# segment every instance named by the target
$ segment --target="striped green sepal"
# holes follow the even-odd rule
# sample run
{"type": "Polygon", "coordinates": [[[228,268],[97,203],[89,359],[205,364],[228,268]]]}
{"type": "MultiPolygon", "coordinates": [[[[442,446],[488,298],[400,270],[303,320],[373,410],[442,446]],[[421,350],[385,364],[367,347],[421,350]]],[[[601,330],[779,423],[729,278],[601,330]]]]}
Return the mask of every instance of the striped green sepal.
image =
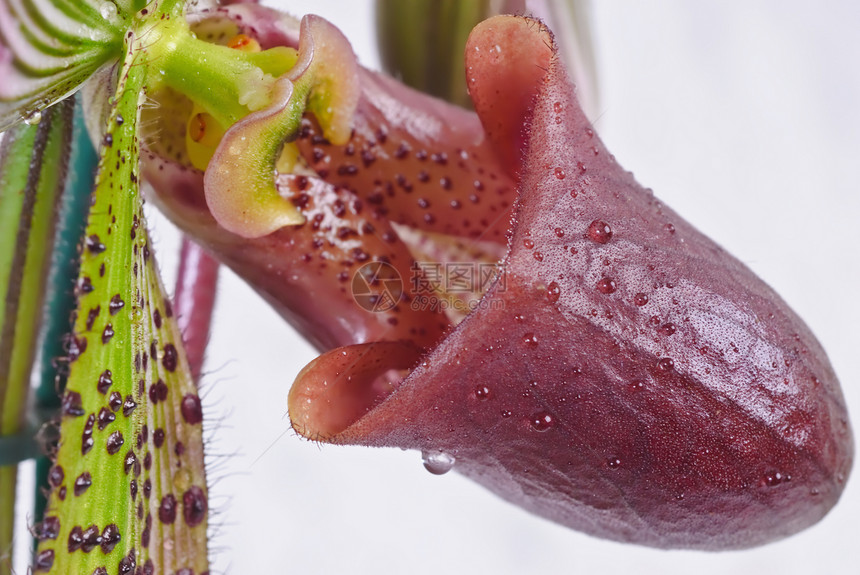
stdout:
{"type": "Polygon", "coordinates": [[[0,132],[23,119],[33,121],[50,105],[72,93],[99,68],[122,55],[123,34],[131,23],[136,11],[146,3],[141,0],[0,0],[0,122],[0,132]]]}
{"type": "Polygon", "coordinates": [[[383,68],[396,76],[409,86],[471,109],[471,101],[468,96],[463,65],[463,53],[468,35],[476,24],[498,11],[498,3],[490,0],[377,0],[376,5],[378,40],[383,68]]]}
{"type": "MultiPolygon", "coordinates": [[[[47,110],[39,125],[20,124],[5,134],[0,149],[0,435],[7,438],[19,433],[19,439],[26,441],[26,431],[33,432],[25,417],[30,381],[30,377],[42,309],[41,305],[51,250],[57,207],[65,182],[70,145],[72,118],[72,103],[62,103],[47,110]]],[[[12,538],[17,465],[0,466],[0,546],[6,550],[12,538]]],[[[25,457],[28,453],[4,454],[25,457]]]]}
{"type": "Polygon", "coordinates": [[[35,572],[92,574],[207,572],[208,497],[204,466],[200,400],[189,370],[176,322],[157,273],[139,196],[139,154],[137,136],[140,108],[144,101],[147,71],[145,39],[134,35],[119,75],[119,85],[101,146],[99,169],[81,257],[81,267],[76,289],[78,300],[77,315],[69,345],[70,372],[62,403],[61,437],[56,460],[48,476],[52,489],[45,517],[38,528],[40,540],[34,566],[35,572]]]}

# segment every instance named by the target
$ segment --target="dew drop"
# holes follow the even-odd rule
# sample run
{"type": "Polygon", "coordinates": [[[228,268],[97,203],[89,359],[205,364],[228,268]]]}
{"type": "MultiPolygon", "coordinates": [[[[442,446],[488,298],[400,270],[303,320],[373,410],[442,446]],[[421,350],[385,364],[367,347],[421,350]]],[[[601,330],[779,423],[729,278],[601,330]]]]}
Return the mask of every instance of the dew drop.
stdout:
{"type": "Polygon", "coordinates": [[[512,412],[509,410],[505,410],[501,411],[501,416],[504,418],[508,418],[512,416],[512,412]]]}
{"type": "Polygon", "coordinates": [[[541,411],[531,416],[529,423],[534,430],[540,432],[545,432],[551,429],[555,423],[555,419],[549,412],[541,411]]]}
{"type": "Polygon", "coordinates": [[[481,400],[485,400],[489,398],[490,393],[490,389],[485,385],[478,385],[474,392],[476,398],[481,400]]]}
{"type": "Polygon", "coordinates": [[[606,295],[614,293],[617,289],[617,286],[615,282],[612,278],[607,278],[605,277],[598,281],[596,287],[598,291],[606,295]]]}
{"type": "Polygon", "coordinates": [[[640,292],[640,293],[635,294],[634,299],[634,304],[640,307],[646,305],[649,301],[649,297],[645,294],[640,292]]]}
{"type": "Polygon", "coordinates": [[[560,167],[556,167],[554,170],[554,174],[557,179],[561,180],[565,179],[565,174],[564,170],[560,167]]]}
{"type": "Polygon", "coordinates": [[[767,474],[762,478],[761,483],[765,486],[770,487],[774,487],[779,485],[785,482],[791,481],[791,476],[780,472],[773,472],[767,474]]]}
{"type": "Polygon", "coordinates": [[[672,323],[665,323],[658,328],[658,333],[665,336],[669,336],[673,335],[676,331],[676,326],[672,323]]]}
{"type": "Polygon", "coordinates": [[[558,301],[560,296],[560,288],[557,282],[552,282],[547,286],[546,297],[550,303],[554,303],[558,301]]]}
{"type": "Polygon", "coordinates": [[[554,230],[555,235],[560,238],[564,236],[564,231],[562,228],[558,227],[557,226],[554,230]]]}
{"type": "Polygon", "coordinates": [[[543,261],[543,254],[540,252],[537,251],[533,253],[533,255],[534,259],[539,262],[543,261]]]}
{"type": "Polygon", "coordinates": [[[607,462],[608,467],[612,469],[617,469],[621,464],[621,460],[616,457],[612,457],[614,458],[610,458],[607,462]]]}
{"type": "Polygon", "coordinates": [[[533,249],[535,244],[533,240],[527,238],[523,240],[523,244],[525,248],[529,249],[533,249]]]}
{"type": "Polygon", "coordinates": [[[27,125],[33,126],[37,125],[41,122],[42,118],[42,114],[40,110],[35,110],[24,117],[23,120],[27,125]]]}
{"type": "Polygon", "coordinates": [[[613,234],[613,232],[609,224],[601,220],[594,220],[589,226],[587,232],[587,237],[594,242],[601,244],[605,244],[609,242],[613,234]]]}
{"type": "Polygon", "coordinates": [[[529,347],[536,347],[538,344],[538,339],[536,335],[532,332],[528,332],[523,335],[522,341],[525,345],[529,347]]]}
{"type": "Polygon", "coordinates": [[[442,475],[448,472],[454,467],[456,460],[452,455],[440,450],[434,451],[422,451],[422,461],[426,470],[435,475],[442,475]]]}
{"type": "Polygon", "coordinates": [[[664,229],[670,234],[674,234],[676,230],[675,229],[674,225],[670,223],[666,223],[668,224],[665,224],[664,229]]]}
{"type": "Polygon", "coordinates": [[[114,2],[106,1],[101,3],[99,7],[99,12],[102,17],[107,20],[112,20],[117,14],[117,8],[114,2]]]}
{"type": "Polygon", "coordinates": [[[674,368],[674,360],[671,358],[665,357],[660,359],[657,363],[657,371],[663,373],[667,373],[671,372],[674,368]]]}

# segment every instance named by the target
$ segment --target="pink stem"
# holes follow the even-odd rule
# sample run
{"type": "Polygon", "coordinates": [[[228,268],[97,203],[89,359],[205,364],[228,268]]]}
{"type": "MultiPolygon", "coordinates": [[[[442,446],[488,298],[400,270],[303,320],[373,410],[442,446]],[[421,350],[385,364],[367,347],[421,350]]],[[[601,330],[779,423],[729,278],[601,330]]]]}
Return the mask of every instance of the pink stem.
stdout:
{"type": "Polygon", "coordinates": [[[219,263],[187,236],[183,236],[181,247],[179,268],[174,299],[175,312],[184,341],[190,368],[195,381],[199,380],[209,336],[212,314],[215,300],[219,263]]]}

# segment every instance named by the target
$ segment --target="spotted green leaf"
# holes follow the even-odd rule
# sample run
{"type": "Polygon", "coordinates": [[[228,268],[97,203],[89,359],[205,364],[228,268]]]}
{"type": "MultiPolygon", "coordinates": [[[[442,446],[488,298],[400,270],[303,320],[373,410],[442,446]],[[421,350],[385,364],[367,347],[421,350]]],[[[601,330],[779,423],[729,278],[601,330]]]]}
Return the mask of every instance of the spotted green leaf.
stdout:
{"type": "MultiPolygon", "coordinates": [[[[112,108],[101,145],[99,170],[81,257],[81,269],[76,288],[78,299],[77,315],[69,345],[70,373],[62,404],[61,437],[56,460],[48,477],[52,487],[46,515],[37,529],[40,540],[34,567],[37,572],[123,574],[141,572],[174,573],[186,568],[196,575],[208,570],[206,538],[208,501],[204,466],[200,401],[187,364],[176,322],[158,276],[141,207],[137,130],[141,105],[145,102],[148,69],[144,19],[129,37],[112,108]]],[[[149,5],[156,19],[161,18],[158,4],[149,5]]],[[[166,19],[178,14],[166,12],[166,19]]]]}

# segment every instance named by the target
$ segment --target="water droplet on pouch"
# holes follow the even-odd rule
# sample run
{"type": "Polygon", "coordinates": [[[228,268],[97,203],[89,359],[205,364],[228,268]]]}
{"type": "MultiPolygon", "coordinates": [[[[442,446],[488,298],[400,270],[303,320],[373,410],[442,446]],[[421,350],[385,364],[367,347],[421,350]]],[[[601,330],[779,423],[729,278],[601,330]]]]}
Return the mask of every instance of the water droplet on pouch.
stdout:
{"type": "Polygon", "coordinates": [[[550,413],[542,411],[531,416],[529,423],[534,430],[540,432],[546,432],[554,426],[555,422],[555,418],[550,413]]]}
{"type": "Polygon", "coordinates": [[[481,400],[487,400],[490,394],[490,390],[487,386],[483,385],[478,385],[476,388],[474,393],[476,397],[481,400]]]}
{"type": "Polygon", "coordinates": [[[762,486],[773,487],[777,486],[785,482],[791,481],[791,476],[780,472],[774,472],[766,474],[761,481],[762,486]]]}
{"type": "Polygon", "coordinates": [[[674,360],[671,358],[665,357],[660,359],[657,363],[657,370],[662,373],[666,373],[671,372],[674,368],[674,360]]]}
{"type": "Polygon", "coordinates": [[[621,461],[619,458],[615,457],[611,458],[607,461],[607,465],[612,469],[616,469],[621,465],[621,461]]]}
{"type": "Polygon", "coordinates": [[[665,336],[670,336],[674,334],[676,330],[675,324],[671,323],[665,323],[658,328],[658,333],[665,336]]]}
{"type": "Polygon", "coordinates": [[[551,282],[547,287],[546,296],[547,300],[551,303],[557,302],[560,296],[560,289],[559,285],[555,282],[551,282]]]}
{"type": "Polygon", "coordinates": [[[442,475],[448,472],[454,467],[456,460],[452,455],[440,450],[422,451],[422,460],[425,468],[431,473],[435,475],[442,475]]]}
{"type": "Polygon", "coordinates": [[[538,344],[538,339],[536,335],[532,332],[524,333],[522,340],[524,344],[530,347],[536,347],[538,344]]]}
{"type": "Polygon", "coordinates": [[[637,293],[634,297],[634,304],[641,307],[647,304],[649,300],[648,296],[643,293],[637,293]]]}
{"type": "Polygon", "coordinates": [[[565,178],[565,174],[564,170],[560,167],[556,167],[554,170],[554,174],[557,179],[562,180],[565,178]]]}
{"type": "Polygon", "coordinates": [[[613,234],[613,232],[609,224],[601,220],[594,220],[589,226],[587,232],[587,237],[594,242],[601,244],[605,244],[609,242],[613,234]]]}
{"type": "Polygon", "coordinates": [[[596,287],[598,291],[606,295],[611,294],[615,292],[617,288],[615,281],[611,278],[603,278],[597,282],[596,287]]]}

